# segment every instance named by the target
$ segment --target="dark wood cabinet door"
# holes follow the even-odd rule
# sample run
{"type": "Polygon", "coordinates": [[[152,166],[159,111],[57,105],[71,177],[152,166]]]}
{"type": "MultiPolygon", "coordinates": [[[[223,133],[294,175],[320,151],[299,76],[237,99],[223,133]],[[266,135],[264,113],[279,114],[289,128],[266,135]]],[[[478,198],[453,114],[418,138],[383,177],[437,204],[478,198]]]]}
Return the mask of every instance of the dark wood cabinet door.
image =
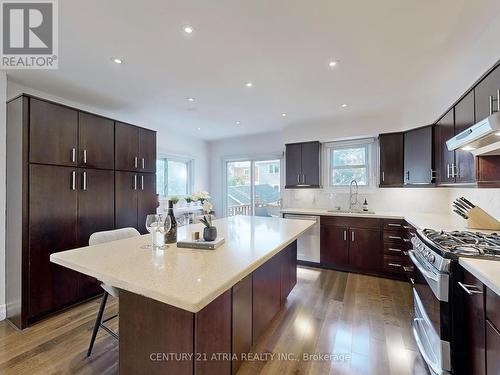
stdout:
{"type": "Polygon", "coordinates": [[[343,227],[328,225],[321,225],[320,244],[320,260],[321,264],[336,266],[345,266],[349,265],[349,252],[348,231],[348,227],[343,227]]]}
{"type": "MultiPolygon", "coordinates": [[[[474,104],[474,89],[460,101],[455,107],[455,134],[458,134],[471,126],[475,123],[474,104]]],[[[455,153],[456,170],[457,174],[456,181],[458,183],[471,183],[476,181],[475,173],[475,160],[473,155],[468,151],[457,149],[455,153]]]]}
{"type": "Polygon", "coordinates": [[[40,165],[30,164],[29,219],[29,317],[34,318],[48,313],[77,301],[79,296],[78,287],[79,273],[50,262],[49,254],[74,248],[77,244],[77,206],[76,169],[67,167],[40,165]]]}
{"type": "Polygon", "coordinates": [[[437,183],[445,184],[454,183],[455,181],[454,175],[456,170],[455,167],[455,151],[449,151],[446,144],[446,141],[455,135],[454,120],[454,111],[452,108],[441,120],[437,122],[434,131],[435,155],[437,183]]]}
{"type": "Polygon", "coordinates": [[[379,230],[351,228],[349,230],[349,264],[360,271],[375,272],[380,271],[382,262],[381,239],[381,233],[379,230]]]}
{"type": "MultiPolygon", "coordinates": [[[[490,321],[486,321],[486,359],[487,367],[486,374],[500,374],[500,333],[497,327],[494,326],[490,321]]],[[[475,375],[476,372],[470,373],[475,375]]],[[[477,374],[485,374],[478,372],[477,374]]]]}
{"type": "Polygon", "coordinates": [[[126,171],[135,171],[139,170],[139,158],[138,141],[139,135],[138,128],[134,126],[118,122],[115,122],[115,169],[126,171]]]}
{"type": "Polygon", "coordinates": [[[232,361],[232,374],[235,374],[243,362],[241,359],[241,354],[249,352],[252,346],[252,275],[249,275],[233,286],[232,291],[232,352],[237,355],[237,359],[232,361]]]}
{"type": "Polygon", "coordinates": [[[432,167],[432,142],[433,138],[432,134],[433,130],[431,125],[406,132],[404,136],[404,184],[430,184],[432,181],[431,177],[432,167]]]}
{"type": "Polygon", "coordinates": [[[258,340],[280,308],[280,282],[281,278],[280,267],[280,258],[279,253],[253,272],[253,340],[254,344],[258,340]]]}
{"type": "Polygon", "coordinates": [[[307,142],[302,144],[302,184],[316,187],[320,186],[320,142],[307,142]]]}
{"type": "Polygon", "coordinates": [[[145,226],[146,216],[149,214],[154,214],[157,212],[158,200],[156,194],[156,175],[148,173],[149,174],[138,174],[138,207],[137,212],[138,230],[143,234],[147,233],[145,226]]]}
{"type": "MultiPolygon", "coordinates": [[[[490,96],[497,100],[497,91],[500,90],[500,67],[498,67],[487,76],[476,86],[475,91],[475,109],[476,121],[480,121],[485,118],[491,115],[490,106],[490,96]]],[[[499,105],[499,102],[493,102],[492,109],[497,110],[499,105]]]]}
{"type": "Polygon", "coordinates": [[[404,161],[404,133],[389,133],[379,135],[380,159],[380,187],[395,187],[403,185],[404,161]]]}
{"type": "MultiPolygon", "coordinates": [[[[78,246],[88,246],[89,237],[94,232],[114,229],[114,171],[90,169],[79,169],[78,174],[79,179],[78,188],[78,246]]],[[[94,278],[81,274],[79,281],[79,287],[81,298],[88,298],[102,292],[99,282],[94,278]]]]}
{"type": "Polygon", "coordinates": [[[148,172],[152,173],[156,172],[156,132],[149,130],[138,128],[139,140],[139,169],[144,172],[148,172]]]}
{"type": "Polygon", "coordinates": [[[467,371],[464,373],[482,375],[486,374],[485,363],[485,316],[484,297],[484,287],[482,283],[466,270],[464,273],[463,284],[474,286],[474,290],[483,291],[483,294],[474,294],[470,295],[458,285],[457,288],[461,294],[461,298],[463,302],[464,314],[464,331],[465,339],[463,343],[465,346],[467,371]]]}
{"type": "Polygon", "coordinates": [[[67,166],[72,166],[77,164],[77,150],[78,114],[76,110],[71,109],[41,100],[30,98],[30,119],[29,132],[30,162],[48,164],[67,166]]]}
{"type": "Polygon", "coordinates": [[[133,172],[129,172],[115,171],[115,224],[116,228],[133,227],[138,229],[138,222],[137,218],[138,208],[138,186],[139,188],[138,174],[133,172]]]}
{"type": "Polygon", "coordinates": [[[79,112],[79,152],[78,159],[81,167],[91,168],[114,169],[114,122],[108,119],[87,113],[79,112]]]}
{"type": "Polygon", "coordinates": [[[285,153],[286,173],[286,187],[292,187],[297,185],[301,183],[302,173],[302,144],[287,144],[285,153]]]}

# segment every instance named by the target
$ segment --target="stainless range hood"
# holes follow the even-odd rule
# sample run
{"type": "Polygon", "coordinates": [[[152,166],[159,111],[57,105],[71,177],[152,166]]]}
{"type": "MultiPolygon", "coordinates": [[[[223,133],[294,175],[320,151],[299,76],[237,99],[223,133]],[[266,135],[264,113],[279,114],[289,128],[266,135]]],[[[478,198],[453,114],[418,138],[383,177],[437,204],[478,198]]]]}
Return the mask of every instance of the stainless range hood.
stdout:
{"type": "Polygon", "coordinates": [[[500,112],[497,112],[472,126],[450,139],[446,142],[448,150],[454,150],[461,149],[466,151],[470,151],[473,155],[500,155],[500,112]]]}

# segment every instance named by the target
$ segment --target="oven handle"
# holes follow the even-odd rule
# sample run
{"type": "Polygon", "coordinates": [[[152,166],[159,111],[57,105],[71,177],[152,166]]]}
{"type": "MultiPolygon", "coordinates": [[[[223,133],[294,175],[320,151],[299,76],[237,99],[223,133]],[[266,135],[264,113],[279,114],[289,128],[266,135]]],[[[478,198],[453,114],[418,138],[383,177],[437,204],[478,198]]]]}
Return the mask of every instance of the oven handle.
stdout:
{"type": "Polygon", "coordinates": [[[421,318],[414,318],[412,324],[412,329],[415,340],[418,348],[425,362],[427,363],[434,373],[438,374],[442,373],[442,370],[439,365],[431,360],[420,338],[420,336],[416,326],[418,325],[420,321],[424,321],[425,323],[425,320],[421,318]]]}
{"type": "Polygon", "coordinates": [[[412,261],[418,269],[423,275],[423,276],[432,280],[436,282],[440,282],[439,281],[438,277],[424,268],[424,267],[416,257],[413,250],[411,250],[407,252],[409,256],[412,261]]]}

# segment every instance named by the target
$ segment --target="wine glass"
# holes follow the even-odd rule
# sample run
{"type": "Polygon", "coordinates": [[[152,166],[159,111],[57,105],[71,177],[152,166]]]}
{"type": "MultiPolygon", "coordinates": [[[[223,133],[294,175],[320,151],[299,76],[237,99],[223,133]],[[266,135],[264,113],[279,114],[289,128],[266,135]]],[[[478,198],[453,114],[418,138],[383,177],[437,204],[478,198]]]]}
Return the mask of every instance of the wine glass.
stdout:
{"type": "Polygon", "coordinates": [[[148,232],[151,233],[151,244],[147,245],[144,245],[143,248],[154,248],[155,246],[156,232],[159,226],[159,219],[160,221],[159,215],[155,214],[148,214],[146,218],[146,221],[145,226],[148,232]]]}
{"type": "MultiPolygon", "coordinates": [[[[172,224],[172,222],[171,218],[167,215],[162,223],[162,219],[160,216],[160,220],[159,220],[157,229],[159,233],[161,233],[163,239],[165,238],[165,234],[169,232],[171,228],[172,224]]],[[[163,250],[169,247],[165,244],[160,245],[162,246],[158,246],[158,248],[163,250]]]]}

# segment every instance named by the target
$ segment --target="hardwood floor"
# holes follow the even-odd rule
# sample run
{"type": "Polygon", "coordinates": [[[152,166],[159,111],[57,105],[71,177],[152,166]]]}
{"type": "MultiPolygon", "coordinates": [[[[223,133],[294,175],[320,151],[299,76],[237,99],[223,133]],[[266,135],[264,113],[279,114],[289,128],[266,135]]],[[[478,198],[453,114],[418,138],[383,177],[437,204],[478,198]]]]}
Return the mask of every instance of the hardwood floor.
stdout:
{"type": "MultiPolygon", "coordinates": [[[[298,271],[298,283],[288,298],[286,307],[280,311],[264,335],[254,348],[254,353],[261,355],[261,360],[247,361],[240,367],[239,375],[256,374],[342,374],[364,375],[379,374],[384,375],[427,374],[424,364],[417,352],[409,326],[412,304],[410,287],[404,282],[348,273],[300,267],[298,271]],[[302,360],[303,353],[317,354],[322,353],[337,354],[337,360],[302,360]],[[270,359],[271,353],[282,353],[290,357],[270,359]]],[[[100,300],[94,300],[45,320],[22,332],[17,331],[5,322],[0,322],[0,374],[117,374],[118,343],[100,329],[92,355],[88,360],[85,356],[100,300]]],[[[109,299],[106,316],[116,313],[118,306],[117,301],[109,299]]],[[[117,320],[109,325],[117,330],[117,320]]]]}

